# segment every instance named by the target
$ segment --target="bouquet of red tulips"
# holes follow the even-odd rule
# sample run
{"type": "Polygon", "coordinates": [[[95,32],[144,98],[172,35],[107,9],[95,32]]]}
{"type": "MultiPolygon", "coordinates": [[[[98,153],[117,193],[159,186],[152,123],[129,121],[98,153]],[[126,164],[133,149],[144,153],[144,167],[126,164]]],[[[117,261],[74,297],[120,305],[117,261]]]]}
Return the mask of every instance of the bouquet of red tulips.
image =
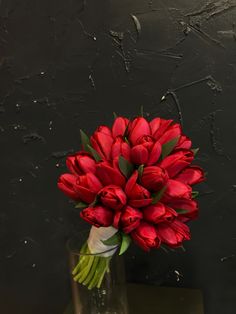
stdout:
{"type": "Polygon", "coordinates": [[[195,165],[191,165],[198,150],[192,148],[192,142],[187,136],[183,135],[180,124],[170,120],[162,119],[158,117],[149,122],[141,116],[130,120],[123,117],[116,117],[111,128],[104,125],[98,127],[90,138],[81,130],[82,150],[73,155],[67,157],[66,164],[69,172],[60,176],[58,186],[65,194],[75,201],[81,217],[92,226],[88,239],[80,251],[85,254],[80,259],[73,272],[74,279],[90,288],[100,287],[104,276],[109,269],[109,263],[114,253],[119,249],[119,254],[123,254],[127,249],[132,241],[146,251],[163,247],[177,248],[182,246],[183,241],[190,240],[190,230],[186,223],[191,220],[196,218],[198,214],[198,205],[195,199],[199,192],[192,190],[192,186],[204,180],[204,174],[202,169],[195,165]],[[97,254],[107,252],[95,257],[90,253],[97,254]]]}

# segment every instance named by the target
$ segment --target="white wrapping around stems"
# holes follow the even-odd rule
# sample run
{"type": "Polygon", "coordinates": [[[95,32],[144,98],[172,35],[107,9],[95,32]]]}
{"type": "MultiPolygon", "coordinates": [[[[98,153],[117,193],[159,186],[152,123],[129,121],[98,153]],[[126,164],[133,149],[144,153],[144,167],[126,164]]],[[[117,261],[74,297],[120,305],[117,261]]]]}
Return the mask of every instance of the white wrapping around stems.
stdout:
{"type": "Polygon", "coordinates": [[[117,245],[105,245],[102,241],[106,240],[112,237],[118,230],[113,227],[101,227],[99,228],[92,226],[90,232],[87,242],[89,250],[93,254],[104,253],[100,256],[107,257],[111,256],[115,253],[117,245]]]}

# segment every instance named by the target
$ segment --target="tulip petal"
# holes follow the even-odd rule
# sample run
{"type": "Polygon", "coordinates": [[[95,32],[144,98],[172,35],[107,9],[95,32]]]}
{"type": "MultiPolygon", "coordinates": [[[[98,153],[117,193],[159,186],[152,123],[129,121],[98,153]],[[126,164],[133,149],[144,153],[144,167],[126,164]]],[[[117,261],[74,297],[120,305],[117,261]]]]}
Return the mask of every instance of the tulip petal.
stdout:
{"type": "Polygon", "coordinates": [[[177,180],[185,184],[192,185],[199,183],[205,180],[203,169],[197,166],[192,166],[185,169],[175,177],[175,180],[177,180]]]}

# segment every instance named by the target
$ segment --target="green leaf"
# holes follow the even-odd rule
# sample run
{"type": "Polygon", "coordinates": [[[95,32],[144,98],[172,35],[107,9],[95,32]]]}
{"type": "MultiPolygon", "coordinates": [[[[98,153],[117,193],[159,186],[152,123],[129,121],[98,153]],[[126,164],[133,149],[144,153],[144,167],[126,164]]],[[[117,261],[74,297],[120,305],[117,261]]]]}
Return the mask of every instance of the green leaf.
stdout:
{"type": "Polygon", "coordinates": [[[90,145],[90,140],[88,136],[84,131],[80,129],[81,141],[83,148],[85,151],[90,152],[88,148],[88,145],[90,145]]]}
{"type": "Polygon", "coordinates": [[[152,199],[153,197],[152,204],[155,204],[159,202],[163,195],[166,189],[166,186],[164,187],[159,191],[157,193],[153,194],[152,199]]]}
{"type": "Polygon", "coordinates": [[[121,236],[119,232],[118,232],[113,235],[113,236],[106,240],[102,241],[105,245],[110,245],[108,246],[116,245],[120,244],[121,240],[121,236]]]}
{"type": "Polygon", "coordinates": [[[198,191],[192,191],[192,197],[193,199],[197,197],[198,197],[199,193],[198,191]]]}
{"type": "Polygon", "coordinates": [[[87,147],[89,151],[93,156],[96,161],[101,161],[102,159],[98,152],[97,152],[94,148],[87,144],[87,147]]]}
{"type": "Polygon", "coordinates": [[[115,119],[119,116],[115,113],[117,112],[113,112],[114,119],[115,119]]]}
{"type": "Polygon", "coordinates": [[[84,208],[88,207],[88,204],[87,204],[83,202],[78,202],[75,207],[76,208],[80,209],[84,209],[84,208]]]}
{"type": "Polygon", "coordinates": [[[127,160],[122,156],[119,156],[119,167],[121,171],[127,179],[128,178],[130,177],[134,170],[134,166],[127,160]]]}
{"type": "Polygon", "coordinates": [[[143,105],[141,105],[140,110],[140,116],[143,117],[144,115],[144,109],[143,105]]]}
{"type": "Polygon", "coordinates": [[[189,213],[189,211],[185,209],[175,209],[175,211],[179,214],[184,214],[189,213]]]}
{"type": "Polygon", "coordinates": [[[195,148],[190,150],[193,152],[194,156],[196,156],[199,150],[199,148],[195,148]]]}
{"type": "Polygon", "coordinates": [[[122,255],[128,248],[131,243],[131,239],[130,236],[124,233],[122,233],[122,240],[120,249],[119,254],[120,255],[122,255]]]}
{"type": "Polygon", "coordinates": [[[179,140],[179,136],[162,145],[162,159],[163,159],[171,153],[178,142],[179,140]]]}
{"type": "Polygon", "coordinates": [[[141,164],[138,168],[138,171],[139,179],[141,179],[143,173],[144,167],[143,163],[142,166],[141,164]]]}

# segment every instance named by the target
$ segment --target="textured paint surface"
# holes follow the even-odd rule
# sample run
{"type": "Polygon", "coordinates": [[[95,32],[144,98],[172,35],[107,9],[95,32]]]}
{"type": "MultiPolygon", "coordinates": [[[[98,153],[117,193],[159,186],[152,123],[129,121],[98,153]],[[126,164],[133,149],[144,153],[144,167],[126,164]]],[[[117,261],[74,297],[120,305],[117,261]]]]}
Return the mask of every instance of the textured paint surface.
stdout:
{"type": "Polygon", "coordinates": [[[56,188],[57,176],[65,170],[65,155],[78,149],[80,127],[90,133],[101,123],[112,123],[112,111],[133,117],[143,104],[146,116],[172,117],[182,122],[185,133],[193,138],[195,147],[201,147],[197,160],[208,172],[208,182],[201,186],[201,218],[192,224],[192,241],[185,246],[186,252],[166,253],[160,250],[147,255],[134,247],[126,255],[128,281],[201,289],[204,295],[206,314],[233,314],[236,310],[236,232],[235,224],[236,184],[236,126],[235,121],[236,105],[236,1],[177,0],[128,0],[124,1],[60,0],[1,0],[0,5],[0,119],[1,175],[0,246],[0,303],[1,313],[12,314],[54,314],[62,313],[70,297],[65,241],[82,225],[78,213],[56,188]]]}

